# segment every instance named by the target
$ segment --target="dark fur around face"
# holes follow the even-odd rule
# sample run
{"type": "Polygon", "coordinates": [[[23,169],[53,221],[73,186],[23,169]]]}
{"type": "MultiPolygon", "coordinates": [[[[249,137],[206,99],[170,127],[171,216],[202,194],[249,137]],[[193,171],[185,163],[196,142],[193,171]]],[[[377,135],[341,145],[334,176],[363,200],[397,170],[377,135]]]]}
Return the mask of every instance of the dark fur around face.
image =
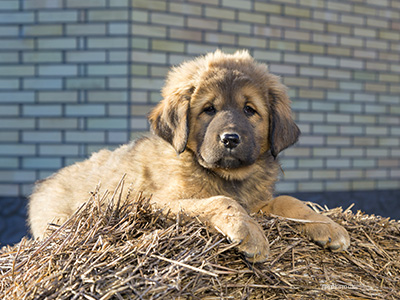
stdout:
{"type": "Polygon", "coordinates": [[[171,144],[179,154],[186,150],[194,152],[198,161],[203,167],[213,170],[234,173],[253,165],[261,155],[269,151],[274,158],[283,150],[295,143],[301,133],[291,117],[290,101],[287,95],[286,88],[275,75],[269,73],[266,65],[258,63],[245,51],[237,52],[232,55],[218,51],[182,64],[171,71],[168,76],[166,84],[163,90],[163,99],[160,103],[151,113],[149,117],[153,131],[171,144]]]}

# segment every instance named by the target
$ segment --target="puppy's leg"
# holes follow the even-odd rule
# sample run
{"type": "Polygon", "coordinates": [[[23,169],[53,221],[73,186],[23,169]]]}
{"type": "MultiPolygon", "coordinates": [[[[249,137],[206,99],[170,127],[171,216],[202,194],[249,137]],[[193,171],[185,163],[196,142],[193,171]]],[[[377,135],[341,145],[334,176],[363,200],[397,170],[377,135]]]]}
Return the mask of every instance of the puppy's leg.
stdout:
{"type": "Polygon", "coordinates": [[[153,200],[158,207],[163,206],[171,210],[174,214],[182,212],[193,217],[197,217],[208,226],[216,229],[226,235],[231,242],[239,242],[238,249],[245,254],[249,261],[256,262],[260,262],[265,261],[268,256],[269,250],[269,246],[268,241],[260,225],[255,220],[250,217],[243,207],[234,200],[228,197],[219,196],[202,199],[188,199],[171,201],[167,203],[153,200]]]}
{"type": "Polygon", "coordinates": [[[312,240],[319,245],[326,247],[334,251],[346,250],[350,244],[350,239],[347,231],[328,217],[314,211],[301,201],[295,198],[288,196],[281,196],[276,198],[275,198],[266,204],[261,210],[264,213],[269,213],[284,217],[314,221],[313,223],[305,223],[300,225],[303,232],[312,240]]]}

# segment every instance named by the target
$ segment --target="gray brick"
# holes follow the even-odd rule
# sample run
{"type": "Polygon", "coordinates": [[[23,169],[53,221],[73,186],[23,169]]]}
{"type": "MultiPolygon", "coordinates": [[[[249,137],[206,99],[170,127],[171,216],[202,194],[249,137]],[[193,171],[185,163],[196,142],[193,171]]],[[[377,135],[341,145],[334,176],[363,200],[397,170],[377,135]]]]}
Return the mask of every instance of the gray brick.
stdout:
{"type": "Polygon", "coordinates": [[[53,24],[51,25],[27,25],[23,26],[23,34],[26,36],[33,36],[37,37],[44,36],[59,36],[63,34],[63,29],[62,25],[57,25],[53,24]]]}
{"type": "Polygon", "coordinates": [[[379,157],[384,158],[388,157],[389,151],[388,149],[376,148],[370,148],[366,150],[366,152],[367,156],[371,158],[372,157],[379,157]]]}
{"type": "Polygon", "coordinates": [[[371,168],[376,166],[377,164],[375,159],[367,158],[364,158],[360,159],[354,159],[353,162],[353,166],[357,168],[371,168]]]}
{"type": "Polygon", "coordinates": [[[77,102],[78,100],[78,93],[74,91],[42,91],[38,93],[38,102],[45,103],[64,103],[77,102]]]}
{"type": "Polygon", "coordinates": [[[67,35],[72,36],[94,36],[98,35],[102,36],[105,35],[106,31],[106,25],[104,24],[68,24],[66,28],[66,31],[67,35]]]}
{"type": "Polygon", "coordinates": [[[88,17],[89,21],[116,21],[120,22],[126,20],[128,20],[128,11],[120,9],[110,10],[112,9],[108,9],[106,10],[90,10],[88,13],[88,17]]]}
{"type": "Polygon", "coordinates": [[[94,91],[89,91],[88,94],[88,101],[93,103],[98,102],[127,102],[128,98],[128,93],[125,91],[104,91],[100,92],[94,91]]]}
{"type": "Polygon", "coordinates": [[[184,25],[184,18],[183,16],[167,14],[163,13],[152,13],[151,16],[151,22],[155,24],[170,25],[174,26],[178,26],[183,27],[184,25]]]}
{"type": "Polygon", "coordinates": [[[66,88],[69,89],[94,89],[92,90],[101,89],[105,89],[106,85],[106,82],[104,78],[100,78],[94,77],[92,78],[82,77],[80,78],[70,78],[66,79],[66,88]]]}
{"type": "Polygon", "coordinates": [[[68,51],[66,54],[66,58],[67,62],[73,62],[71,63],[82,62],[105,62],[106,60],[106,52],[104,51],[98,50],[100,51],[68,51]]]}
{"type": "Polygon", "coordinates": [[[1,79],[1,76],[0,79],[0,90],[17,90],[19,87],[19,82],[18,78],[12,79],[1,79]]]}
{"type": "Polygon", "coordinates": [[[355,137],[353,140],[353,144],[356,146],[376,146],[377,144],[377,139],[374,137],[355,137]]]}
{"type": "Polygon", "coordinates": [[[326,164],[328,168],[338,169],[345,168],[349,168],[351,165],[351,161],[350,159],[342,158],[336,159],[332,158],[328,158],[326,161],[326,164]]]}
{"type": "Polygon", "coordinates": [[[148,122],[146,118],[142,117],[134,117],[130,119],[130,128],[134,130],[149,130],[148,122]]]}
{"type": "Polygon", "coordinates": [[[60,143],[62,140],[62,136],[61,131],[33,131],[27,130],[22,133],[22,142],[29,143],[41,143],[45,142],[56,143],[60,143]]]}
{"type": "Polygon", "coordinates": [[[280,75],[284,75],[282,74],[289,75],[293,75],[297,74],[297,70],[296,66],[291,65],[287,64],[282,64],[270,63],[269,68],[269,69],[272,73],[276,73],[280,75]]]}
{"type": "Polygon", "coordinates": [[[19,30],[18,26],[14,25],[12,26],[8,26],[4,25],[0,27],[0,37],[8,37],[17,36],[19,34],[19,30]]]}
{"type": "Polygon", "coordinates": [[[129,87],[129,81],[127,77],[122,77],[118,76],[120,77],[109,77],[108,80],[108,88],[112,90],[115,89],[120,89],[127,90],[129,87]]]}
{"type": "Polygon", "coordinates": [[[88,118],[87,122],[89,131],[90,130],[94,130],[101,129],[107,130],[118,129],[126,130],[128,127],[128,122],[126,119],[116,118],[88,118]]]}
{"type": "Polygon", "coordinates": [[[56,170],[62,167],[62,163],[61,158],[48,158],[37,157],[33,158],[24,158],[22,161],[22,167],[27,170],[32,169],[39,169],[44,170],[49,169],[56,170]]]}
{"type": "Polygon", "coordinates": [[[0,52],[0,63],[5,64],[14,64],[19,62],[19,55],[15,51],[11,52],[7,52],[3,51],[5,52],[0,52]]]}
{"type": "Polygon", "coordinates": [[[165,37],[166,35],[166,27],[164,26],[149,25],[141,24],[133,24],[132,27],[132,33],[135,35],[143,36],[156,37],[165,37]]]}
{"type": "Polygon", "coordinates": [[[185,15],[196,15],[200,16],[202,13],[202,5],[183,3],[171,3],[169,8],[171,12],[173,12],[185,15]]]}
{"type": "Polygon", "coordinates": [[[18,169],[19,165],[19,162],[18,158],[12,157],[0,157],[0,168],[3,169],[18,169]]]}
{"type": "Polygon", "coordinates": [[[116,23],[111,23],[109,24],[108,25],[108,31],[110,35],[127,35],[129,32],[129,26],[128,24],[116,23]]]}
{"type": "Polygon", "coordinates": [[[352,82],[344,81],[346,82],[341,82],[340,81],[339,86],[341,90],[355,90],[359,91],[363,90],[363,84],[358,82],[352,82]]]}
{"type": "Polygon", "coordinates": [[[337,148],[329,147],[330,148],[320,147],[314,147],[312,152],[314,157],[333,157],[338,156],[339,151],[338,150],[337,148]]]}
{"type": "Polygon", "coordinates": [[[324,182],[315,180],[310,181],[312,182],[303,181],[299,182],[298,185],[298,191],[307,192],[314,192],[324,190],[324,182]]]}
{"type": "Polygon", "coordinates": [[[89,49],[102,49],[100,50],[107,49],[118,49],[116,48],[126,49],[128,46],[128,40],[125,38],[116,37],[112,37],[100,38],[101,37],[96,38],[92,37],[94,38],[88,38],[88,45],[89,49]]]}
{"type": "Polygon", "coordinates": [[[345,114],[331,113],[327,115],[327,119],[328,123],[350,123],[351,119],[351,115],[347,114],[345,114]]]}
{"type": "Polygon", "coordinates": [[[37,117],[40,116],[61,116],[62,112],[62,108],[61,105],[41,105],[37,104],[33,105],[27,104],[22,107],[22,114],[25,116],[37,117]]]}
{"type": "Polygon", "coordinates": [[[120,65],[114,64],[103,64],[105,65],[99,64],[95,64],[97,65],[88,65],[88,75],[90,76],[95,75],[93,76],[100,75],[112,76],[115,75],[127,75],[128,71],[128,67],[124,64],[118,64],[120,65]]]}
{"type": "Polygon", "coordinates": [[[75,118],[42,118],[40,119],[39,120],[39,129],[77,129],[78,127],[78,120],[75,118]]]}
{"type": "Polygon", "coordinates": [[[165,1],[157,0],[136,0],[132,2],[133,7],[136,8],[141,8],[153,10],[166,10],[167,3],[165,1]]]}
{"type": "Polygon", "coordinates": [[[17,105],[0,105],[0,116],[13,117],[18,116],[19,114],[19,106],[17,105]]]}
{"type": "MultiPolygon", "coordinates": [[[[62,23],[77,22],[78,20],[78,11],[69,10],[67,11],[57,11],[51,10],[53,11],[39,11],[38,14],[38,18],[39,22],[44,23],[62,23]]],[[[29,2],[33,2],[35,1],[31,1],[29,2]]]]}
{"type": "Polygon", "coordinates": [[[0,103],[13,103],[16,101],[23,103],[30,103],[34,102],[35,96],[33,92],[21,91],[0,91],[0,103]]]}
{"type": "Polygon", "coordinates": [[[212,32],[210,33],[206,33],[205,36],[205,41],[209,43],[224,44],[235,44],[236,38],[233,34],[228,34],[216,33],[212,32]]]}
{"type": "Polygon", "coordinates": [[[125,64],[126,64],[130,61],[129,52],[127,51],[115,50],[112,50],[108,51],[109,62],[113,62],[111,63],[118,62],[118,63],[122,62],[125,64]]]}
{"type": "Polygon", "coordinates": [[[244,34],[250,34],[251,32],[251,26],[248,24],[242,24],[235,22],[222,21],[222,29],[224,32],[228,32],[244,34]]]}
{"type": "Polygon", "coordinates": [[[39,66],[38,71],[39,76],[54,76],[65,77],[74,76],[78,75],[78,69],[77,65],[72,65],[63,64],[59,65],[43,65],[39,66]]]}
{"type": "Polygon", "coordinates": [[[342,179],[353,179],[362,178],[364,175],[364,171],[359,169],[357,171],[357,169],[355,170],[341,170],[339,171],[341,180],[342,179]]]}
{"type": "Polygon", "coordinates": [[[19,133],[19,131],[17,130],[13,130],[7,129],[7,131],[0,130],[0,142],[2,143],[6,142],[9,143],[16,143],[20,142],[19,133]]]}
{"type": "Polygon", "coordinates": [[[19,77],[28,76],[33,76],[35,72],[35,70],[34,66],[28,65],[2,65],[4,66],[0,66],[0,77],[11,77],[15,76],[19,77]]]}
{"type": "Polygon", "coordinates": [[[119,131],[114,131],[110,130],[106,132],[106,140],[110,143],[122,144],[126,143],[130,140],[127,132],[119,131]]]}
{"type": "Polygon", "coordinates": [[[0,50],[14,50],[12,51],[19,50],[33,50],[35,46],[34,41],[35,40],[31,38],[29,39],[12,39],[2,38],[2,43],[0,43],[0,50]]]}
{"type": "Polygon", "coordinates": [[[33,23],[34,21],[34,13],[32,12],[23,12],[17,11],[19,12],[12,11],[8,11],[10,12],[0,12],[0,24],[16,24],[33,23]]]}
{"type": "MultiPolygon", "coordinates": [[[[108,104],[107,114],[108,116],[113,117],[125,117],[129,115],[129,111],[128,106],[127,104],[110,104],[109,106],[108,104]]],[[[141,116],[145,115],[142,112],[141,116]]]]}
{"type": "Polygon", "coordinates": [[[163,85],[164,84],[164,80],[162,79],[155,79],[149,78],[151,79],[139,78],[133,78],[132,81],[132,87],[135,88],[142,89],[155,90],[159,91],[163,85]]]}
{"type": "Polygon", "coordinates": [[[319,134],[337,134],[339,130],[338,131],[338,126],[332,125],[314,125],[313,128],[313,132],[319,134]]]}
{"type": "Polygon", "coordinates": [[[70,8],[97,8],[106,7],[106,0],[87,0],[83,1],[79,0],[68,0],[66,4],[67,7],[70,8]]]}
{"type": "Polygon", "coordinates": [[[32,52],[23,52],[23,62],[28,63],[61,63],[62,61],[62,51],[43,51],[37,52],[39,51],[36,51],[32,52]]]}
{"type": "Polygon", "coordinates": [[[286,182],[277,182],[276,187],[276,191],[279,193],[287,193],[294,192],[298,191],[297,184],[298,183],[292,182],[284,181],[286,182]]]}
{"type": "Polygon", "coordinates": [[[284,178],[288,180],[299,179],[306,179],[311,177],[310,175],[310,171],[306,170],[286,170],[284,176],[284,178]]]}
{"type": "Polygon", "coordinates": [[[35,155],[36,149],[34,145],[11,144],[10,144],[2,144],[0,148],[0,155],[4,155],[12,157],[15,156],[34,155],[35,155]]]}
{"type": "Polygon", "coordinates": [[[18,10],[20,7],[20,2],[13,0],[2,0],[0,3],[0,9],[3,10],[18,10]]]}
{"type": "Polygon", "coordinates": [[[354,112],[354,113],[361,112],[363,106],[361,104],[351,103],[353,104],[344,103],[340,103],[339,106],[339,111],[342,112],[347,112],[351,113],[354,112]]]}
{"type": "Polygon", "coordinates": [[[347,101],[351,99],[351,94],[347,92],[334,92],[328,91],[327,96],[328,99],[332,100],[347,101]]]}
{"type": "Polygon", "coordinates": [[[340,126],[340,133],[344,135],[361,135],[364,133],[364,129],[362,126],[348,125],[346,126],[340,126]]]}
{"type": "Polygon", "coordinates": [[[7,182],[33,182],[35,179],[35,172],[31,171],[14,170],[12,171],[0,171],[0,181],[7,182]]]}
{"type": "Polygon", "coordinates": [[[193,17],[189,17],[187,21],[189,29],[190,28],[194,28],[206,30],[206,29],[211,30],[217,30],[218,28],[218,21],[215,20],[203,19],[193,17]]]}
{"type": "Polygon", "coordinates": [[[327,144],[330,146],[350,146],[351,144],[351,139],[350,137],[340,136],[328,136],[327,139],[327,144]]]}
{"type": "Polygon", "coordinates": [[[56,49],[63,50],[72,49],[76,49],[77,45],[77,41],[76,38],[66,37],[64,38],[39,38],[38,41],[38,48],[41,49],[56,49]]]}
{"type": "Polygon", "coordinates": [[[205,9],[205,13],[206,17],[209,17],[219,19],[229,19],[233,20],[235,18],[235,14],[234,10],[218,8],[207,6],[205,9]]]}
{"type": "Polygon", "coordinates": [[[64,156],[68,157],[68,156],[72,157],[77,156],[80,154],[79,147],[78,145],[64,144],[66,145],[49,144],[45,144],[43,143],[39,145],[39,155],[43,156],[54,157],[64,156]]]}
{"type": "Polygon", "coordinates": [[[309,168],[313,169],[318,168],[322,168],[324,164],[324,160],[323,159],[319,159],[311,158],[309,159],[300,159],[298,160],[298,164],[299,168],[309,168]]]}
{"type": "Polygon", "coordinates": [[[106,112],[105,105],[93,104],[70,104],[65,106],[65,112],[66,116],[85,116],[83,117],[90,116],[105,116],[106,112]]]}
{"type": "Polygon", "coordinates": [[[5,129],[29,129],[34,128],[35,124],[35,122],[33,118],[20,118],[16,117],[14,118],[13,118],[4,117],[0,118],[0,128],[5,129]]]}
{"type": "Polygon", "coordinates": [[[60,79],[50,78],[35,78],[29,79],[29,78],[23,80],[23,85],[24,89],[29,90],[58,90],[62,88],[63,84],[63,82],[61,78],[60,79]]]}
{"type": "Polygon", "coordinates": [[[105,143],[106,141],[105,136],[105,132],[103,131],[67,131],[65,134],[65,138],[66,142],[81,143],[105,143]]]}

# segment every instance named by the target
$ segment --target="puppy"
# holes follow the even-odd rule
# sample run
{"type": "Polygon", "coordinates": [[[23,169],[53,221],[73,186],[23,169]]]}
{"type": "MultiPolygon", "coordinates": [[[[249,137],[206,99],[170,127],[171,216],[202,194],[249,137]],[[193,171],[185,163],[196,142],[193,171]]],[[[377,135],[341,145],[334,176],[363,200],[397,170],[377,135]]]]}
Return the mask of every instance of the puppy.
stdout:
{"type": "Polygon", "coordinates": [[[238,243],[238,248],[252,262],[262,262],[268,257],[269,245],[261,226],[249,215],[253,213],[275,214],[285,217],[314,221],[301,225],[303,230],[313,241],[335,251],[344,250],[351,244],[347,231],[327,217],[315,212],[299,200],[288,196],[273,197],[273,193],[279,170],[278,154],[298,140],[300,132],[291,115],[290,102],[285,87],[276,76],[268,72],[267,66],[257,62],[244,50],[231,55],[217,51],[191,61],[185,62],[171,70],[162,91],[163,99],[148,116],[154,134],[123,146],[114,151],[102,150],[86,160],[67,167],[37,185],[29,203],[29,222],[34,238],[41,238],[45,236],[48,223],[64,223],[88,197],[89,192],[101,181],[101,190],[113,190],[122,176],[126,173],[126,182],[132,184],[133,190],[148,196],[155,207],[166,208],[173,213],[183,212],[190,216],[196,216],[202,221],[226,235],[229,240],[238,243]]]}

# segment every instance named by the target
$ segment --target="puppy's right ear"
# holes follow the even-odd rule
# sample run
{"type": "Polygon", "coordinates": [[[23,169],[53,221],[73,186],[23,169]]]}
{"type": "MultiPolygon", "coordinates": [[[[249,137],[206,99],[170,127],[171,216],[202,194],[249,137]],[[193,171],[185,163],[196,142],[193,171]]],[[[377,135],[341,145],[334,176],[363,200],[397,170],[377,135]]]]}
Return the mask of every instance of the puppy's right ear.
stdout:
{"type": "Polygon", "coordinates": [[[152,111],[149,115],[149,119],[153,132],[171,144],[179,155],[180,153],[185,151],[188,139],[189,131],[189,123],[190,101],[191,95],[194,91],[194,87],[184,90],[172,91],[168,94],[164,92],[164,98],[152,111]]]}

